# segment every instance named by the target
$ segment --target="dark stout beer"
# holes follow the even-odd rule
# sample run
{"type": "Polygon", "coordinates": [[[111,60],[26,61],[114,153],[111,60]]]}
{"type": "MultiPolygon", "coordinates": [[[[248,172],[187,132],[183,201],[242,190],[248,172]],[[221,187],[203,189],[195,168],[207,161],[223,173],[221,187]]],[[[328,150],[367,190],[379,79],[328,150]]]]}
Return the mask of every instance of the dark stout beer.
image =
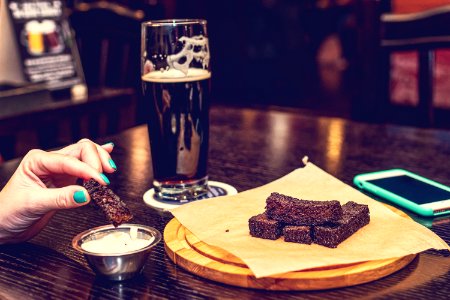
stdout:
{"type": "Polygon", "coordinates": [[[143,92],[145,100],[150,108],[147,121],[150,143],[151,147],[155,189],[157,193],[162,189],[167,188],[175,189],[187,186],[199,186],[195,193],[202,194],[206,193],[208,145],[209,137],[209,105],[210,83],[210,72],[202,69],[190,69],[186,76],[177,70],[155,71],[142,76],[143,92]]]}

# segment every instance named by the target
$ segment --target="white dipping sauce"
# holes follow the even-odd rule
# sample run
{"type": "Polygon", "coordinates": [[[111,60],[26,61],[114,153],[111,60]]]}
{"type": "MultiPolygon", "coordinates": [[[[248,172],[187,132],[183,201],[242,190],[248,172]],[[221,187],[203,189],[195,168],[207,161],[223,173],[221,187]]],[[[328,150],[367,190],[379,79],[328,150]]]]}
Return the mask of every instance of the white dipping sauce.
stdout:
{"type": "Polygon", "coordinates": [[[81,244],[81,248],[86,251],[94,253],[110,254],[115,253],[123,253],[130,252],[141,249],[149,245],[154,241],[154,236],[149,239],[143,239],[137,238],[137,228],[131,226],[130,233],[120,231],[116,232],[112,232],[99,239],[93,240],[88,241],[81,244]]]}

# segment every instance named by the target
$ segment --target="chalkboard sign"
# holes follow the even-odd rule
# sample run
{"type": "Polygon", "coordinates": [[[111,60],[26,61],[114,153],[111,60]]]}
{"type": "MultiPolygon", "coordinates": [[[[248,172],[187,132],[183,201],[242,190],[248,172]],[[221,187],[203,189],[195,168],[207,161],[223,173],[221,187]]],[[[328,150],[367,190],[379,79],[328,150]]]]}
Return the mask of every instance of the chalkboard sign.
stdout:
{"type": "Polygon", "coordinates": [[[59,90],[69,88],[79,84],[84,84],[84,78],[77,49],[72,34],[69,24],[64,14],[65,3],[60,0],[5,0],[13,27],[16,40],[20,54],[24,77],[28,82],[35,83],[46,83],[48,90],[59,90]]]}

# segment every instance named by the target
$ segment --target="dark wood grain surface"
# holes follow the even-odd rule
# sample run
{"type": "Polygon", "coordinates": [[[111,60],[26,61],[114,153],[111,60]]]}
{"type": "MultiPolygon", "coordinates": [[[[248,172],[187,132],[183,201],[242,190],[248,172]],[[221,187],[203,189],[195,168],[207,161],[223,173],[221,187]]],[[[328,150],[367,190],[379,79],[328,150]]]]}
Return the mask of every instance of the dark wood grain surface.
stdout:
{"type": "MultiPolygon", "coordinates": [[[[209,169],[210,179],[228,183],[243,191],[272,181],[301,166],[301,158],[306,155],[317,165],[350,185],[354,176],[359,173],[397,167],[404,168],[449,185],[450,132],[437,130],[357,123],[334,118],[308,116],[298,112],[240,108],[212,107],[211,120],[209,169]]],[[[76,234],[89,228],[105,224],[103,217],[91,207],[84,207],[79,209],[57,213],[45,230],[31,241],[15,245],[0,245],[0,299],[142,299],[153,298],[194,299],[217,298],[256,299],[280,298],[287,299],[345,299],[352,298],[447,299],[450,292],[450,258],[448,254],[436,251],[428,251],[423,253],[404,269],[385,278],[358,286],[325,291],[301,292],[270,292],[232,287],[203,279],[176,267],[165,254],[163,244],[159,244],[151,254],[142,275],[132,280],[121,283],[107,282],[96,278],[83,257],[71,248],[71,240],[76,234]]],[[[111,141],[116,145],[112,156],[118,167],[118,171],[110,176],[112,189],[124,199],[136,216],[135,222],[155,227],[162,232],[171,218],[170,214],[158,212],[145,205],[142,199],[144,192],[151,188],[152,174],[147,128],[140,126],[97,142],[101,143],[111,141]]],[[[449,243],[450,239],[450,219],[435,219],[432,230],[449,243]]],[[[5,163],[0,168],[0,182],[3,186],[18,164],[18,160],[5,163]]],[[[431,225],[434,219],[419,219],[424,224],[431,225]]]]}

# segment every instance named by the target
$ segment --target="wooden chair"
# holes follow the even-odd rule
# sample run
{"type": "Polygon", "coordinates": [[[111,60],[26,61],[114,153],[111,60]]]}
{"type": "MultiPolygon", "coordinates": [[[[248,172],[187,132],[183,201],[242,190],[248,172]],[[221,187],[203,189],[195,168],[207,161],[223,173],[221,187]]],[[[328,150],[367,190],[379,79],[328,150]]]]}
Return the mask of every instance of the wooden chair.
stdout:
{"type": "MultiPolygon", "coordinates": [[[[409,125],[430,127],[438,125],[443,126],[450,125],[436,120],[436,109],[433,105],[433,77],[435,66],[435,49],[450,48],[450,5],[440,7],[418,13],[404,14],[391,14],[391,1],[385,0],[359,0],[358,5],[359,55],[360,85],[360,91],[355,99],[353,115],[358,119],[367,121],[405,123],[409,125]],[[391,67],[390,56],[392,52],[416,50],[418,54],[418,88],[419,102],[417,106],[411,107],[396,105],[390,100],[390,73],[391,67]]],[[[444,116],[449,112],[443,111],[444,116]]]]}
{"type": "MultiPolygon", "coordinates": [[[[143,110],[137,107],[141,104],[140,91],[140,26],[145,16],[143,10],[134,10],[116,3],[105,1],[76,4],[69,12],[69,20],[74,32],[87,84],[89,89],[118,88],[131,88],[135,91],[133,96],[129,98],[130,104],[129,108],[135,112],[131,115],[127,113],[126,117],[134,119],[127,123],[138,124],[138,112],[143,110]]],[[[86,136],[86,130],[79,127],[84,123],[88,123],[87,135],[93,138],[121,130],[118,122],[123,115],[123,111],[114,111],[105,109],[105,113],[95,114],[80,123],[79,119],[72,121],[72,129],[80,137],[86,136]]]]}
{"type": "Polygon", "coordinates": [[[88,86],[103,87],[135,87],[139,86],[140,78],[140,25],[145,16],[143,11],[139,10],[133,10],[115,3],[103,1],[88,3],[80,3],[73,8],[70,13],[70,21],[71,25],[74,30],[86,79],[88,86]]]}

